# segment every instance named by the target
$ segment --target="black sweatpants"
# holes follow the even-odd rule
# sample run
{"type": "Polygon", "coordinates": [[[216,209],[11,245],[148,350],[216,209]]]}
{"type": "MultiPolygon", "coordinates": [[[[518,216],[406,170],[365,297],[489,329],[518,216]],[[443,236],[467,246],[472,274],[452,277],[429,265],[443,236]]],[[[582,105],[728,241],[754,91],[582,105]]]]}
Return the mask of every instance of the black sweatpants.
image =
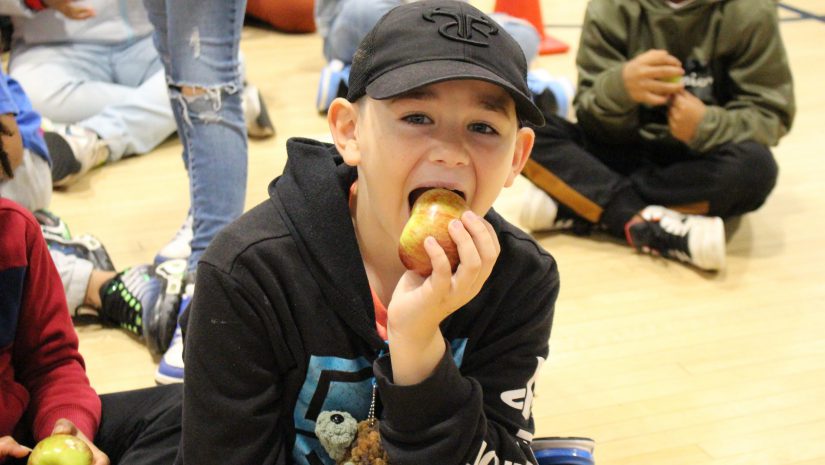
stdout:
{"type": "MultiPolygon", "coordinates": [[[[102,409],[102,419],[94,444],[109,457],[112,465],[171,465],[174,461],[179,445],[181,430],[182,385],[173,384],[142,389],[101,395],[102,409]]],[[[10,464],[25,464],[29,457],[17,461],[11,459],[10,464]]],[[[33,447],[33,441],[29,440],[25,444],[33,447]]]]}
{"type": "Polygon", "coordinates": [[[605,227],[612,234],[623,238],[625,224],[637,213],[649,205],[662,205],[687,213],[726,217],[744,214],[760,207],[776,184],[778,168],[771,151],[767,147],[751,141],[725,144],[701,155],[680,143],[663,144],[654,149],[646,146],[612,146],[591,141],[578,125],[552,115],[544,127],[535,128],[536,140],[530,160],[522,173],[561,204],[560,210],[605,227]]]}

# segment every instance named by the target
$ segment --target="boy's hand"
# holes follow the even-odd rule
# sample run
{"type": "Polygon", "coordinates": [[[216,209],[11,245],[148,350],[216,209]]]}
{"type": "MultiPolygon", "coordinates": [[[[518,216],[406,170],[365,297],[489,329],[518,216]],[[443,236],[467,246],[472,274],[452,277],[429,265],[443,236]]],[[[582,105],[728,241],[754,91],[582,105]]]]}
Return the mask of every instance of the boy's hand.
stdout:
{"type": "Polygon", "coordinates": [[[88,445],[92,452],[92,465],[110,465],[110,461],[107,455],[98,449],[91,440],[88,439],[83,432],[78,429],[69,419],[59,419],[55,424],[51,434],[66,434],[75,436],[84,441],[88,445]]]}
{"type": "Polygon", "coordinates": [[[77,0],[43,0],[43,4],[50,8],[58,11],[66,17],[75,20],[84,20],[92,17],[96,15],[95,11],[90,7],[77,4],[77,0]]]}
{"type": "Polygon", "coordinates": [[[668,112],[668,122],[670,131],[673,137],[683,142],[688,143],[695,137],[696,131],[704,116],[707,109],[705,103],[686,90],[682,91],[674,95],[671,101],[668,112]]]}
{"type": "Polygon", "coordinates": [[[667,79],[683,75],[684,71],[679,60],[665,51],[653,49],[641,54],[624,64],[622,71],[622,77],[628,93],[635,102],[652,106],[666,105],[670,96],[682,90],[683,86],[681,82],[668,82],[667,79]]]}
{"type": "Polygon", "coordinates": [[[17,458],[19,459],[27,456],[31,452],[30,448],[20,445],[10,436],[0,437],[0,463],[4,462],[6,458],[11,457],[17,458]]]}
{"type": "Polygon", "coordinates": [[[475,297],[492,271],[500,251],[500,245],[494,230],[488,222],[471,211],[466,211],[461,218],[450,223],[449,232],[458,249],[460,263],[454,275],[447,256],[434,238],[428,237],[425,241],[425,247],[433,265],[433,273],[425,279],[410,270],[404,274],[395,289],[388,310],[388,331],[394,378],[396,384],[414,384],[426,378],[443,355],[444,345],[439,326],[444,319],[475,297]]]}

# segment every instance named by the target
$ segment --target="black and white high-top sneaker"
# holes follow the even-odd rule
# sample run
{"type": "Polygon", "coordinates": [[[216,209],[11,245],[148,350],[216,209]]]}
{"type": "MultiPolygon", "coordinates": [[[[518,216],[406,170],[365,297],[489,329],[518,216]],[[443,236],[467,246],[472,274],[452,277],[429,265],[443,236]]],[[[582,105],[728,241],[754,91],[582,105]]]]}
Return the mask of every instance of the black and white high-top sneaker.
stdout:
{"type": "Polygon", "coordinates": [[[723,268],[725,263],[725,235],[724,224],[721,218],[697,215],[684,214],[659,206],[648,206],[640,214],[642,221],[629,221],[625,228],[626,237],[629,244],[640,252],[655,254],[690,264],[704,270],[715,271],[723,268]]]}

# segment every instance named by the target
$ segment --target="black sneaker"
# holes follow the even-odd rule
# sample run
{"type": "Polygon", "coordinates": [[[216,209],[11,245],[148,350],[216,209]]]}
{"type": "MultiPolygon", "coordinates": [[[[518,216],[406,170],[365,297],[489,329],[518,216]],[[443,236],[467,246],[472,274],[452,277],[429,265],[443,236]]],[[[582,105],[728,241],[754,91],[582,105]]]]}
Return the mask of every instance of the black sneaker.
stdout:
{"type": "Polygon", "coordinates": [[[90,261],[96,269],[104,271],[116,271],[114,265],[108,253],[103,245],[98,239],[91,235],[86,234],[74,238],[66,239],[60,235],[44,233],[44,237],[50,251],[56,251],[90,261]]]}
{"type": "Polygon", "coordinates": [[[724,224],[721,218],[696,215],[687,215],[659,206],[648,206],[641,213],[642,221],[629,221],[625,228],[626,237],[629,244],[640,252],[659,255],[693,265],[704,270],[715,271],[723,268],[725,263],[725,235],[724,224]]]}
{"type": "Polygon", "coordinates": [[[150,265],[141,265],[123,271],[103,287],[100,292],[102,304],[100,316],[104,323],[120,327],[144,339],[151,353],[160,354],[164,352],[171,341],[176,325],[181,292],[182,272],[185,268],[185,261],[172,260],[154,268],[150,265]]]}

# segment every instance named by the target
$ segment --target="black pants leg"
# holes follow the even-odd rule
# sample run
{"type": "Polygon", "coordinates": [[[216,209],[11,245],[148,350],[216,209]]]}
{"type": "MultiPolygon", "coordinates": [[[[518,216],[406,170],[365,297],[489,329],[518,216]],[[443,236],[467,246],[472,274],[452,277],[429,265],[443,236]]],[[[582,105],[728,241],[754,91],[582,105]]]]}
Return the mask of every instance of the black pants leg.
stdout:
{"type": "Polygon", "coordinates": [[[631,180],[623,172],[607,163],[600,157],[608,155],[606,150],[594,150],[585,138],[584,134],[577,125],[556,116],[550,116],[544,127],[534,128],[536,139],[530,159],[523,172],[526,177],[560,203],[560,212],[566,211],[591,223],[606,226],[609,232],[622,238],[625,223],[648,204],[636,192],[631,180]]]}
{"type": "MultiPolygon", "coordinates": [[[[726,218],[754,211],[763,204],[774,187],[778,176],[778,167],[771,152],[767,147],[751,141],[725,144],[705,154],[692,153],[673,161],[668,160],[664,163],[648,165],[633,172],[629,175],[638,194],[652,204],[666,205],[677,210],[726,218]]],[[[662,154],[653,154],[658,158],[662,158],[662,154]]]]}
{"type": "Polygon", "coordinates": [[[699,154],[682,145],[671,144],[660,147],[634,147],[599,144],[587,139],[579,127],[560,118],[549,118],[545,127],[535,129],[537,138],[530,161],[524,171],[525,176],[548,193],[566,210],[592,223],[601,224],[614,235],[623,237],[625,223],[647,205],[662,205],[685,212],[727,217],[752,211],[762,205],[776,183],[778,168],[769,149],[751,141],[725,144],[706,154],[699,154]]]}
{"type": "MultiPolygon", "coordinates": [[[[112,465],[172,465],[177,453],[181,432],[182,386],[178,384],[168,385],[102,395],[102,418],[95,441],[96,446],[109,456],[112,465]]],[[[18,439],[23,444],[33,448],[34,441],[30,432],[24,431],[18,439]]],[[[28,461],[28,457],[22,459],[10,459],[6,462],[10,465],[23,465],[28,461]]]]}
{"type": "Polygon", "coordinates": [[[102,395],[102,420],[95,443],[104,452],[109,456],[113,465],[172,465],[178,452],[181,430],[182,387],[179,383],[137,390],[102,395]]]}

